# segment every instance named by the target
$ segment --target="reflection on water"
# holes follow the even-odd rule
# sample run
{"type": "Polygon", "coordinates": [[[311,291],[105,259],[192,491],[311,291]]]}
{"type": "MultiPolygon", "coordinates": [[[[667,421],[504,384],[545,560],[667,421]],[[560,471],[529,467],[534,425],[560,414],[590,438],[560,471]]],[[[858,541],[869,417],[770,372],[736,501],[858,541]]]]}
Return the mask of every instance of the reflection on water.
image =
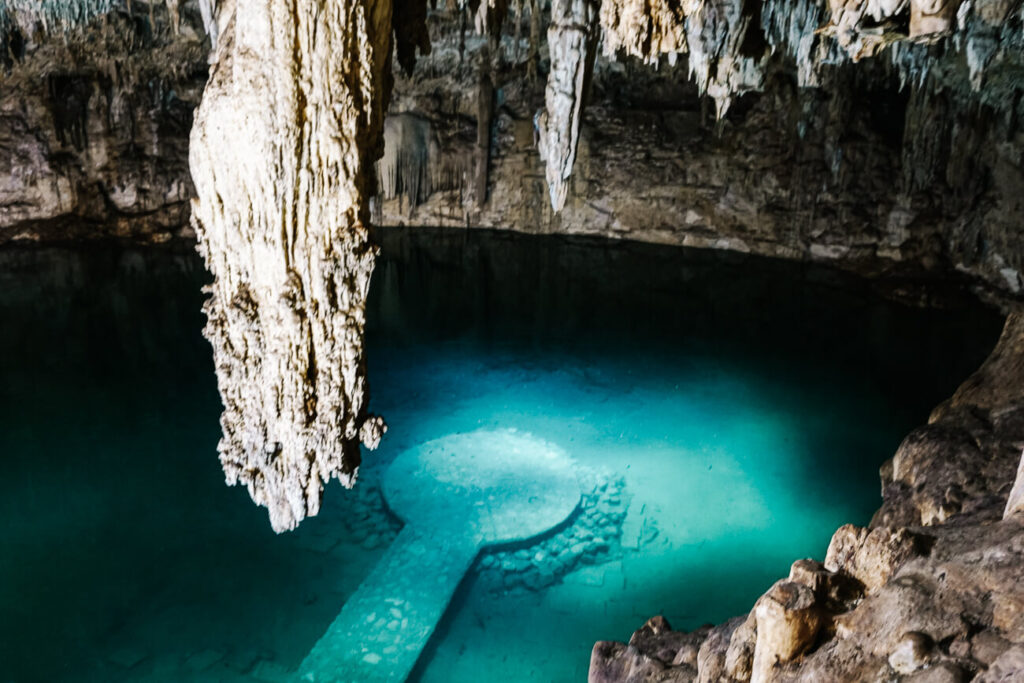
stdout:
{"type": "Polygon", "coordinates": [[[917,311],[882,302],[845,277],[788,263],[633,244],[614,245],[479,232],[379,230],[384,249],[371,294],[369,353],[372,410],[387,416],[391,428],[379,452],[368,453],[360,484],[352,493],[331,486],[322,513],[293,533],[277,537],[243,490],[225,488],[215,453],[220,409],[208,346],[200,336],[202,265],[191,253],[106,247],[77,250],[6,250],[0,257],[0,680],[279,680],[300,662],[399,531],[380,499],[380,473],[398,453],[431,439],[481,429],[517,429],[563,448],[587,472],[586,509],[566,528],[538,543],[483,556],[462,586],[414,676],[422,681],[583,680],[593,640],[625,637],[648,616],[663,612],[677,628],[723,619],[743,611],[797,556],[822,556],[833,528],[846,521],[865,523],[878,501],[877,468],[904,435],[982,359],[998,333],[999,320],[979,310],[917,311]]]}

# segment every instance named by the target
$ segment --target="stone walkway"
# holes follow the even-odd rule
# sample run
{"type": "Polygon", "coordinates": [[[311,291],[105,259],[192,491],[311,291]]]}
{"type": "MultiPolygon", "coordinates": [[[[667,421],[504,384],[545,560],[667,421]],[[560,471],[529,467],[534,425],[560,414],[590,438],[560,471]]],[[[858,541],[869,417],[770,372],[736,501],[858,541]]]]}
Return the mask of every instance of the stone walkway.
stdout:
{"type": "Polygon", "coordinates": [[[307,656],[299,671],[299,680],[321,683],[400,681],[406,680],[463,577],[482,547],[528,540],[561,524],[576,510],[581,496],[573,462],[560,448],[535,437],[508,429],[451,435],[422,444],[398,456],[385,475],[384,494],[392,510],[407,524],[368,578],[349,599],[337,618],[307,656]]]}

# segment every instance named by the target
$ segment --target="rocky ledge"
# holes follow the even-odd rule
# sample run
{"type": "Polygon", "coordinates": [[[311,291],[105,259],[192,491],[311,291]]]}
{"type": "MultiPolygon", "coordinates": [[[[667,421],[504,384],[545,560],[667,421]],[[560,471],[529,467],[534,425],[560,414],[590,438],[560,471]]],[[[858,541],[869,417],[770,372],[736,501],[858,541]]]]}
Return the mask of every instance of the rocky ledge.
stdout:
{"type": "Polygon", "coordinates": [[[789,572],[758,599],[750,612],[716,626],[707,625],[689,633],[674,631],[663,617],[652,617],[626,643],[598,642],[592,652],[589,683],[752,681],[1024,681],[1024,458],[1024,313],[1011,313],[997,346],[983,366],[963,383],[954,396],[934,410],[927,424],[913,431],[881,469],[883,503],[866,529],[847,524],[836,531],[822,561],[798,559],[789,572]]]}

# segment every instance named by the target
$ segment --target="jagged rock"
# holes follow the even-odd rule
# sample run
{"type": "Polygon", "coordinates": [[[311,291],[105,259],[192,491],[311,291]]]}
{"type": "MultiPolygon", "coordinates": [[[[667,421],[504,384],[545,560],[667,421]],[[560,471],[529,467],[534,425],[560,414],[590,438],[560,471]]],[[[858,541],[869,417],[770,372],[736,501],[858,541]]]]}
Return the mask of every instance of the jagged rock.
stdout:
{"type": "MultiPolygon", "coordinates": [[[[494,112],[485,204],[470,201],[467,190],[476,182],[476,102],[462,94],[477,89],[482,41],[460,41],[459,13],[442,10],[426,14],[435,48],[411,78],[400,74],[394,113],[429,119],[440,153],[428,162],[445,180],[431,183],[430,195],[410,212],[408,201],[384,200],[379,221],[508,228],[544,232],[582,233],[752,252],[784,257],[825,259],[869,275],[898,271],[942,277],[958,271],[999,292],[1021,291],[1024,260],[1017,232],[1024,177],[1020,170],[1015,66],[1021,41],[1019,1],[963,5],[955,30],[931,51],[901,38],[886,52],[852,66],[834,38],[817,30],[827,21],[828,7],[805,0],[776,1],[743,7],[725,6],[715,20],[684,3],[695,14],[673,31],[699,30],[714,60],[714,79],[728,64],[757,63],[762,82],[724,122],[702,115],[705,99],[683,77],[698,59],[683,53],[676,68],[662,63],[660,74],[598,58],[594,70],[591,103],[579,120],[573,182],[565,182],[567,204],[557,216],[551,209],[534,140],[534,116],[541,93],[525,68],[501,67],[508,45],[496,45],[494,85],[503,102],[494,112]],[[767,43],[770,57],[754,59],[767,43]],[[718,59],[739,45],[739,55],[718,59]]],[[[84,225],[74,217],[117,222],[116,234],[144,239],[191,234],[180,227],[192,189],[184,160],[185,129],[203,79],[208,51],[202,37],[217,23],[203,22],[203,3],[186,0],[181,5],[181,36],[173,36],[164,2],[156,3],[157,31],[152,39],[121,25],[118,12],[103,18],[118,41],[97,40],[98,20],[51,41],[36,33],[4,82],[1,110],[43,134],[54,127],[45,105],[48,75],[73,75],[100,93],[110,68],[93,68],[92,62],[116,63],[118,72],[132,71],[151,54],[168,57],[162,68],[180,77],[163,81],[174,117],[139,101],[150,76],[138,78],[130,105],[137,118],[152,118],[158,137],[149,123],[116,126],[113,131],[135,130],[140,146],[109,145],[102,175],[88,153],[47,144],[27,163],[44,170],[0,193],[0,241],[110,234],[111,228],[84,225]],[[146,149],[142,159],[113,163],[122,150],[146,149]],[[38,185],[51,198],[27,215],[38,185]],[[120,213],[137,196],[147,209],[120,213]],[[95,187],[115,201],[96,201],[95,187]],[[169,157],[182,159],[180,164],[157,163],[169,157]],[[33,91],[27,110],[20,100],[33,91]],[[177,46],[195,47],[184,55],[177,46]]],[[[394,32],[423,47],[415,13],[394,32]]],[[[530,12],[531,50],[543,47],[538,13],[530,12]]],[[[111,130],[88,131],[91,139],[109,138],[111,130]]],[[[608,12],[628,4],[601,3],[608,12]]],[[[91,127],[106,116],[89,113],[91,127]]],[[[910,20],[908,4],[896,23],[910,20]]]]}
{"type": "Polygon", "coordinates": [[[805,585],[811,590],[819,604],[828,611],[838,613],[845,612],[862,597],[864,586],[860,581],[844,572],[829,571],[823,564],[809,559],[802,559],[792,564],[788,581],[805,585]]]}
{"type": "MultiPolygon", "coordinates": [[[[530,55],[521,69],[500,41],[459,42],[458,13],[427,15],[434,46],[425,70],[397,78],[401,94],[393,113],[417,121],[414,154],[394,162],[404,182],[381,186],[381,221],[498,227],[541,232],[584,233],[833,262],[868,275],[907,274],[936,282],[960,273],[1009,308],[1024,289],[1019,217],[1024,209],[1019,67],[1024,41],[1019,2],[963,2],[952,22],[953,3],[867,2],[794,2],[601,4],[606,49],[658,63],[658,75],[633,62],[587,61],[595,13],[564,2],[558,9],[587,21],[553,26],[551,83],[564,85],[560,121],[533,118],[542,94],[532,83],[542,65],[541,12],[530,2],[530,55]],[[478,54],[492,49],[486,71],[502,102],[484,117],[472,96],[481,81],[478,54]],[[546,186],[534,144],[550,149],[556,130],[552,194],[546,186]],[[479,173],[480,135],[491,145],[483,177],[479,173]],[[462,192],[472,184],[477,201],[471,213],[462,192]],[[590,105],[582,110],[588,75],[594,80],[590,105]],[[701,89],[725,116],[715,122],[701,89]]],[[[884,476],[884,502],[868,530],[846,530],[825,571],[809,563],[794,564],[789,581],[806,587],[836,626],[821,631],[819,647],[773,672],[806,680],[878,680],[892,675],[888,661],[907,631],[922,631],[950,652],[911,676],[955,676],[957,671],[1010,678],[1019,670],[1011,644],[1024,642],[1021,534],[1014,482],[1024,442],[1024,322],[1011,314],[1001,342],[986,364],[905,441],[884,476]],[[862,580],[869,595],[837,594],[840,576],[862,580]]],[[[20,58],[2,29],[0,113],[0,172],[0,241],[97,234],[86,220],[115,220],[114,234],[157,240],[177,233],[192,190],[183,161],[185,133],[208,57],[202,35],[227,28],[181,2],[179,36],[166,3],[155,3],[155,38],[130,30],[117,13],[50,39],[37,20],[27,21],[23,1],[14,20],[28,45],[20,58]]],[[[713,628],[696,649],[697,678],[707,681],[752,674],[757,615],[713,628]]],[[[691,676],[693,642],[686,640],[668,662],[626,646],[605,648],[660,676],[691,676]]],[[[410,5],[408,28],[390,27],[410,48],[424,49],[420,7],[410,5]]],[[[383,428],[377,419],[350,425],[341,420],[337,429],[375,444],[383,428]]],[[[570,565],[590,556],[590,542],[570,538],[556,556],[570,565]]],[[[311,490],[293,492],[302,514],[308,513],[311,490]]],[[[374,154],[366,152],[359,168],[369,169],[374,154]]]]}
{"type": "Polygon", "coordinates": [[[908,559],[927,553],[928,539],[905,528],[894,529],[885,527],[866,529],[847,524],[835,532],[829,545],[824,565],[829,571],[846,573],[861,582],[869,593],[884,585],[908,559]]]}
{"type": "Polygon", "coordinates": [[[437,141],[429,120],[410,114],[399,114],[385,118],[384,131],[384,154],[377,166],[379,189],[385,200],[402,196],[413,208],[431,194],[433,185],[439,172],[436,168],[440,154],[437,141]]]}
{"type": "Polygon", "coordinates": [[[608,642],[598,643],[593,650],[588,681],[592,683],[621,682],[640,683],[644,681],[689,682],[696,680],[697,670],[698,650],[707,637],[710,627],[704,628],[688,633],[673,631],[665,617],[657,616],[648,620],[632,637],[628,645],[608,642]]]}
{"type": "Polygon", "coordinates": [[[321,0],[299,6],[280,1],[265,4],[240,2],[219,39],[217,57],[192,130],[190,165],[198,197],[193,203],[193,222],[208,269],[213,273],[204,332],[212,345],[224,412],[221,419],[223,436],[218,447],[228,484],[244,483],[255,502],[268,508],[272,526],[278,531],[294,528],[304,517],[318,513],[324,483],[335,477],[351,487],[359,462],[358,439],[363,436],[371,446],[377,442],[383,425],[365,412],[365,369],[362,351],[364,308],[374,256],[366,231],[373,185],[372,165],[379,150],[391,53],[391,5],[363,0],[321,0]]]}
{"type": "Polygon", "coordinates": [[[568,183],[576,157],[584,100],[596,57],[598,37],[598,7],[592,0],[553,0],[548,35],[551,67],[545,91],[545,110],[536,124],[540,133],[539,146],[540,158],[545,161],[551,206],[557,211],[563,207],[568,193],[568,183]]]}
{"type": "Polygon", "coordinates": [[[724,623],[711,629],[700,646],[697,658],[698,683],[710,683],[724,680],[726,675],[726,665],[727,655],[733,634],[748,620],[747,615],[735,617],[724,623]]]}
{"type": "MultiPolygon", "coordinates": [[[[1001,515],[1019,457],[1021,391],[1014,374],[1024,354],[1024,330],[1016,316],[1011,316],[996,349],[978,372],[966,381],[951,399],[933,412],[933,424],[956,424],[979,445],[978,452],[989,455],[979,472],[985,473],[967,489],[960,515],[927,527],[862,529],[848,524],[835,532],[823,566],[809,559],[793,562],[788,580],[780,581],[756,602],[753,616],[740,617],[710,629],[697,655],[698,681],[766,680],[809,681],[888,680],[959,682],[981,671],[976,681],[1019,681],[1024,668],[1024,575],[1024,514],[1001,515]],[[863,596],[844,582],[855,581],[867,589],[863,596]],[[1016,458],[1008,461],[1005,451],[1012,444],[1016,458]],[[752,661],[750,657],[750,642],[756,642],[752,661]]],[[[927,489],[933,477],[947,478],[946,463],[939,458],[923,458],[883,467],[883,476],[912,478],[915,489],[927,489]]],[[[892,510],[914,505],[909,492],[901,501],[885,500],[892,510]]],[[[962,433],[947,428],[945,439],[960,439],[962,433]]],[[[931,432],[937,447],[942,443],[941,433],[931,432]]],[[[885,496],[895,495],[891,486],[885,487],[885,496]]]]}
{"type": "MultiPolygon", "coordinates": [[[[61,29],[54,16],[46,15],[47,32],[25,8],[35,3],[22,3],[7,30],[20,33],[22,61],[6,63],[5,6],[0,0],[0,148],[6,153],[0,153],[0,244],[14,238],[39,240],[129,236],[142,241],[161,241],[172,234],[187,236],[188,202],[193,193],[187,166],[187,138],[193,112],[205,79],[204,69],[194,74],[189,67],[206,63],[202,29],[184,20],[179,34],[172,33],[162,2],[149,29],[120,13],[90,22],[83,2],[71,15],[73,28],[61,29]]],[[[45,5],[54,13],[59,5],[45,5]]]]}
{"type": "Polygon", "coordinates": [[[996,520],[1004,517],[1012,487],[1012,474],[1019,465],[1024,436],[1024,371],[1022,367],[1024,328],[1021,316],[1015,313],[1008,316],[1000,341],[982,367],[964,382],[953,396],[933,411],[928,425],[913,431],[904,441],[893,460],[891,472],[883,483],[884,504],[874,517],[872,525],[936,525],[952,519],[996,520]]]}
{"type": "Polygon", "coordinates": [[[1024,511],[1024,453],[1022,453],[1021,461],[1018,468],[1014,484],[1010,492],[1004,512],[1004,518],[1024,511]]]}
{"type": "Polygon", "coordinates": [[[1024,671],[1024,646],[1016,645],[1007,650],[994,661],[986,672],[975,679],[978,683],[1009,683],[1019,681],[1024,671]]]}
{"type": "Polygon", "coordinates": [[[661,55],[670,55],[672,59],[687,52],[685,16],[685,9],[692,3],[672,3],[662,0],[651,2],[641,2],[637,0],[610,0],[601,3],[600,20],[603,33],[603,51],[606,56],[614,56],[621,53],[637,57],[649,63],[656,63],[661,55]]]}
{"type": "Polygon", "coordinates": [[[923,36],[931,36],[948,32],[954,27],[957,12],[962,0],[910,0],[910,11],[909,38],[919,38],[923,36]]]}
{"type": "Polygon", "coordinates": [[[963,670],[953,662],[943,661],[907,676],[903,679],[909,683],[962,683],[965,679],[965,674],[963,670]]]}
{"type": "Polygon", "coordinates": [[[990,668],[999,657],[1010,648],[1011,644],[998,634],[990,630],[984,630],[974,636],[969,642],[969,656],[986,668],[990,668]]]}
{"type": "Polygon", "coordinates": [[[730,637],[724,660],[724,673],[730,680],[745,681],[751,680],[756,647],[757,631],[756,604],[755,609],[735,628],[730,637]]]}
{"type": "Polygon", "coordinates": [[[669,667],[660,661],[640,652],[633,647],[619,643],[602,641],[595,644],[592,652],[588,677],[588,683],[691,683],[696,673],[687,667],[669,667]]]}
{"type": "Polygon", "coordinates": [[[786,664],[812,647],[824,622],[821,606],[817,603],[813,591],[803,584],[781,580],[757,601],[754,610],[757,626],[757,634],[750,680],[755,683],[771,680],[774,668],[781,664],[786,664]]]}

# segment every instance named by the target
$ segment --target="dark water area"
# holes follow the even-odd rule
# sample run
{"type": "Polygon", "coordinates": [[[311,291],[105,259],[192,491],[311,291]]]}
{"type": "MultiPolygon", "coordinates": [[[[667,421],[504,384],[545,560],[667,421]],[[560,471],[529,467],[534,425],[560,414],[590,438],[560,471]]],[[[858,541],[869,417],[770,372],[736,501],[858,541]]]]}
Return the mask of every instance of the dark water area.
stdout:
{"type": "Polygon", "coordinates": [[[472,231],[385,229],[374,233],[382,248],[367,310],[371,407],[392,426],[379,452],[364,453],[364,471],[357,491],[328,486],[323,512],[292,533],[277,536],[243,489],[225,487],[216,454],[220,408],[209,347],[201,335],[203,264],[192,252],[107,245],[68,249],[12,248],[0,253],[0,681],[281,681],[294,669],[378,559],[395,530],[372,497],[383,467],[404,449],[432,438],[487,427],[518,429],[557,444],[585,466],[621,476],[630,498],[620,548],[538,590],[502,590],[472,576],[464,583],[415,675],[421,681],[583,680],[594,639],[624,638],[648,616],[662,612],[679,628],[741,613],[798,556],[822,556],[832,531],[842,522],[866,523],[878,501],[878,467],[912,429],[984,359],[999,333],[1001,319],[977,304],[924,311],[886,302],[858,280],[826,269],[765,259],[656,246],[472,231]],[[377,524],[372,534],[352,523],[357,518],[377,524]]]}

